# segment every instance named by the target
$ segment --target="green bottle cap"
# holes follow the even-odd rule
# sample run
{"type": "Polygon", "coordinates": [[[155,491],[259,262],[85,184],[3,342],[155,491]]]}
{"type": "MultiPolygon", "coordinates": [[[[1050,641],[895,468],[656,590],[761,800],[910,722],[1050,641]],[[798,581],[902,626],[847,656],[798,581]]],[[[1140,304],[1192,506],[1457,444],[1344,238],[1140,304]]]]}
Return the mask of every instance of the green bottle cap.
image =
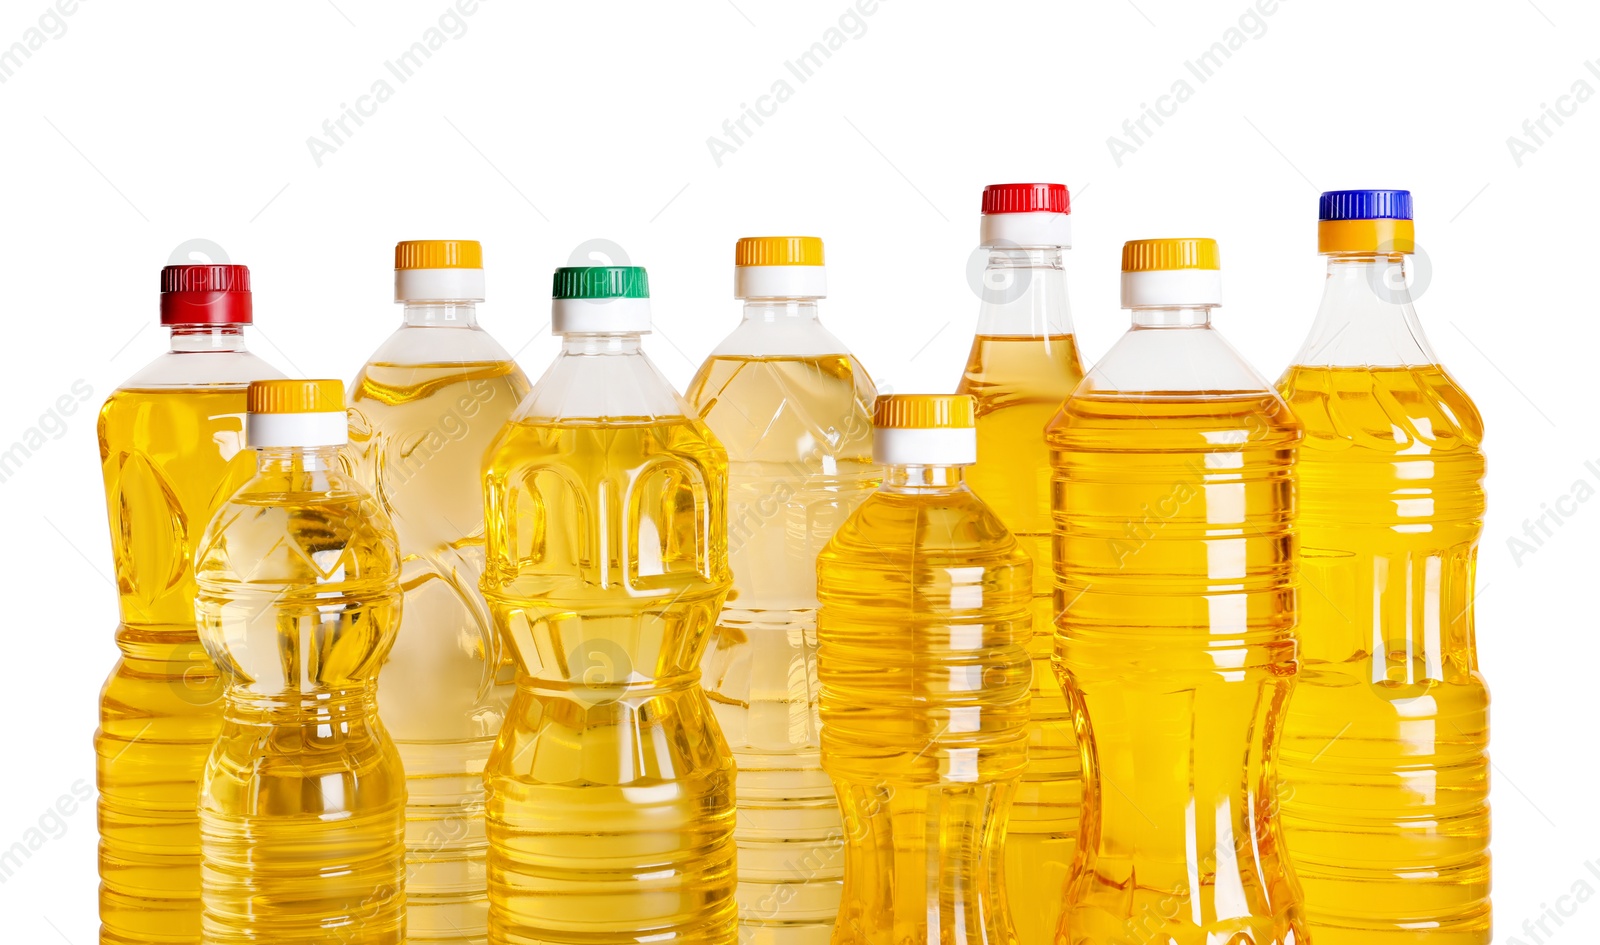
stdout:
{"type": "Polygon", "coordinates": [[[568,299],[613,299],[624,298],[649,299],[648,281],[645,268],[633,266],[599,266],[595,267],[561,267],[554,271],[552,298],[557,300],[568,299]]]}

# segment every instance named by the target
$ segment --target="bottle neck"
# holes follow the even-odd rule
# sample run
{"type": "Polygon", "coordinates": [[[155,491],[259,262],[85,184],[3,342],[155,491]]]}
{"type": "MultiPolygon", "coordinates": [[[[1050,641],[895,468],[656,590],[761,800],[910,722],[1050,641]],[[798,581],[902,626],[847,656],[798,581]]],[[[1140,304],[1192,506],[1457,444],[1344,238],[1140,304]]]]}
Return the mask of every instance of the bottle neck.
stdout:
{"type": "Polygon", "coordinates": [[[1132,328],[1137,329],[1206,328],[1210,328],[1211,306],[1153,306],[1132,308],[1132,328]]]}
{"type": "Polygon", "coordinates": [[[1341,254],[1328,256],[1324,292],[1313,327],[1295,362],[1299,364],[1321,366],[1398,366],[1434,364],[1436,360],[1417,319],[1409,287],[1413,261],[1408,254],[1341,254]]]}
{"type": "Polygon", "coordinates": [[[818,300],[813,298],[752,298],[744,301],[743,318],[746,322],[788,323],[815,322],[819,316],[818,300]]]}
{"type": "Polygon", "coordinates": [[[965,487],[965,465],[887,465],[880,489],[887,492],[920,494],[957,491],[965,487]]]}
{"type": "Polygon", "coordinates": [[[210,352],[242,352],[247,350],[242,325],[170,325],[170,351],[177,353],[210,352]]]}
{"type": "Polygon", "coordinates": [[[640,354],[642,335],[638,333],[586,333],[568,332],[563,335],[562,355],[575,356],[622,356],[640,354]]]}
{"type": "Polygon", "coordinates": [[[258,474],[271,475],[293,475],[326,473],[339,469],[340,446],[289,447],[273,447],[256,448],[258,474]]]}
{"type": "Polygon", "coordinates": [[[403,316],[405,327],[440,328],[477,328],[475,303],[470,301],[409,301],[404,304],[403,316]]]}
{"type": "Polygon", "coordinates": [[[1063,260],[1063,248],[1059,246],[1043,247],[990,247],[979,293],[982,300],[977,330],[979,335],[1004,335],[1042,337],[1070,335],[1073,331],[1063,260]]]}

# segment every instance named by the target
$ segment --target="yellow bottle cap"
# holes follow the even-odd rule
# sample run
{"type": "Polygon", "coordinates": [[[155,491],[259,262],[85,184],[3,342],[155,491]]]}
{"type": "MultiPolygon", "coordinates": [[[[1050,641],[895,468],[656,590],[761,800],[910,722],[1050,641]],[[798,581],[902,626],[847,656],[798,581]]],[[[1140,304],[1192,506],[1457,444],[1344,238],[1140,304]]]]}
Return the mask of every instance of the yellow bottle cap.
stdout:
{"type": "Polygon", "coordinates": [[[975,399],[970,395],[891,394],[877,397],[874,407],[874,426],[885,429],[975,429],[975,399]]]}
{"type": "Polygon", "coordinates": [[[1321,220],[1318,225],[1318,254],[1410,254],[1415,252],[1414,223],[1412,219],[1361,219],[1321,220]]]}
{"type": "Polygon", "coordinates": [[[397,242],[395,249],[395,270],[448,269],[481,269],[483,265],[481,244],[475,240],[418,240],[397,242]]]}
{"type": "Polygon", "coordinates": [[[773,266],[821,266],[825,265],[823,241],[819,237],[801,236],[743,237],[736,242],[735,263],[736,267],[773,266]]]}
{"type": "Polygon", "coordinates": [[[1124,244],[1122,259],[1122,273],[1182,270],[1220,270],[1220,255],[1216,241],[1209,238],[1180,238],[1176,239],[1153,239],[1128,241],[1124,244]]]}
{"type": "Polygon", "coordinates": [[[257,381],[250,383],[247,394],[247,410],[253,414],[344,413],[344,384],[339,380],[312,380],[278,379],[257,381]]]}

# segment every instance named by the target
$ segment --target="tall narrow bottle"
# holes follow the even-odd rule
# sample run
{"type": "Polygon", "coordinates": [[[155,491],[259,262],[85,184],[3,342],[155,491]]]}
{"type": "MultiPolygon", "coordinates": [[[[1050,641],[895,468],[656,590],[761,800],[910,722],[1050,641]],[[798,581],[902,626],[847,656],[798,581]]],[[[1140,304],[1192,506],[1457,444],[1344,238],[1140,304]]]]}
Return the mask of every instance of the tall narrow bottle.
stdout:
{"type": "Polygon", "coordinates": [[[729,945],[737,941],[734,764],[700,684],[700,661],[730,584],[726,516],[727,456],[715,437],[641,351],[641,335],[651,330],[646,273],[639,267],[577,267],[555,272],[552,332],[564,337],[562,351],[486,454],[485,498],[490,550],[482,585],[497,626],[514,650],[517,690],[486,770],[491,942],[497,945],[616,942],[729,945]]]}
{"type": "Polygon", "coordinates": [[[1050,428],[1058,603],[1057,667],[1082,736],[1085,801],[1083,847],[1068,884],[1070,901],[1057,942],[1084,945],[1129,941],[1167,945],[1286,945],[1306,942],[1297,889],[1281,848],[1275,801],[1275,758],[1286,704],[1295,677],[1294,500],[1293,464],[1300,428],[1281,399],[1210,326],[1211,309],[1221,303],[1217,246],[1209,239],[1130,241],[1123,252],[1123,306],[1133,311],[1133,326],[1089,373],[1050,428]]]}
{"type": "Polygon", "coordinates": [[[1008,810],[1027,762],[1032,561],[997,516],[964,482],[964,471],[977,457],[973,399],[965,395],[892,395],[876,400],[874,456],[885,468],[883,483],[840,528],[817,560],[823,766],[834,782],[845,820],[846,854],[843,898],[832,945],[1012,945],[1017,942],[1006,897],[1002,844],[1008,810]]]}
{"type": "Polygon", "coordinates": [[[745,302],[742,322],[702,365],[685,395],[729,453],[729,560],[734,582],[705,658],[703,680],[721,728],[732,749],[737,768],[740,940],[747,945],[828,945],[838,908],[843,867],[843,833],[833,788],[821,768],[816,661],[816,556],[838,527],[877,483],[877,469],[870,457],[874,385],[863,367],[818,320],[818,302],[826,293],[822,240],[812,237],[753,237],[736,242],[735,293],[745,302]]]}
{"type": "Polygon", "coordinates": [[[984,188],[980,238],[988,253],[977,332],[958,391],[976,397],[979,462],[966,474],[970,486],[1008,527],[1034,561],[1033,637],[1028,646],[1034,662],[1029,764],[1013,805],[1006,836],[1007,886],[1018,935],[1021,942],[1048,942],[1059,921],[1065,882],[1076,848],[1082,787],[1077,747],[1067,703],[1050,667],[1054,632],[1050,547],[1051,522],[1048,454],[1043,431],[1083,376],[1070,313],[1062,253],[1072,244],[1068,188],[1059,184],[997,184],[984,188]]]}
{"type": "Polygon", "coordinates": [[[122,655],[103,688],[95,743],[99,802],[101,945],[198,942],[200,938],[200,839],[194,791],[222,723],[222,684],[196,633],[192,549],[215,507],[254,473],[254,459],[243,443],[247,384],[283,375],[245,349],[243,329],[253,321],[248,268],[231,265],[166,266],[161,275],[161,323],[171,329],[171,349],[134,375],[110,396],[99,413],[98,433],[121,616],[115,639],[122,655]]]}
{"type": "Polygon", "coordinates": [[[1473,601],[1476,554],[1485,506],[1481,419],[1471,400],[1433,356],[1404,281],[1413,245],[1411,198],[1407,191],[1339,191],[1322,194],[1318,242],[1328,264],[1323,300],[1305,345],[1278,385],[1307,430],[1298,461],[1301,680],[1290,704],[1280,761],[1284,836],[1304,889],[1308,925],[1318,945],[1487,945],[1491,938],[1488,781],[1488,695],[1476,656],[1473,601]]]}
{"type": "Polygon", "coordinates": [[[200,631],[207,651],[227,678],[223,725],[199,786],[202,861],[203,941],[208,945],[402,945],[405,941],[404,884],[405,778],[398,755],[378,718],[376,680],[401,618],[400,558],[392,526],[373,498],[340,470],[340,451],[348,441],[343,385],[335,380],[254,382],[249,388],[247,440],[257,459],[257,474],[221,504],[204,533],[195,556],[200,631]]]}
{"type": "Polygon", "coordinates": [[[347,454],[354,477],[373,494],[393,522],[400,545],[405,602],[399,634],[380,675],[379,704],[385,726],[395,740],[407,777],[407,927],[410,941],[482,945],[487,935],[483,771],[514,688],[512,669],[479,590],[486,544],[481,493],[481,457],[529,390],[527,379],[506,351],[477,324],[476,305],[485,296],[482,251],[477,241],[406,241],[396,245],[395,300],[404,304],[402,325],[372,355],[352,385],[349,404],[351,441],[347,454]]]}

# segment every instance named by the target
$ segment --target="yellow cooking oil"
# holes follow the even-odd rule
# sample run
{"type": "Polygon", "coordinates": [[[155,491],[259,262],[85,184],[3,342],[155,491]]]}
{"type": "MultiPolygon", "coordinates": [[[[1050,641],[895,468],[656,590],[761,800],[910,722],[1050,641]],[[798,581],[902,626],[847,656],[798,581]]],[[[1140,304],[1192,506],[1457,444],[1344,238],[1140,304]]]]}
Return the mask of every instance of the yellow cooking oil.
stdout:
{"type": "Polygon", "coordinates": [[[1084,375],[1074,334],[989,335],[976,335],[958,392],[974,395],[977,402],[978,463],[966,473],[969,485],[1000,518],[1033,560],[1033,636],[1028,646],[1033,665],[1028,765],[1012,805],[1005,850],[1007,883],[1018,932],[1023,941],[1046,941],[1054,931],[1067,875],[1076,850],[1082,794],[1080,762],[1070,710],[1051,667],[1055,621],[1051,559],[1050,469],[1043,431],[1084,375]]]}
{"type": "Polygon", "coordinates": [[[832,941],[836,945],[897,945],[934,942],[967,945],[1014,945],[1023,941],[1015,932],[1006,897],[1004,842],[1007,811],[1027,762],[1030,659],[1031,560],[994,512],[962,479],[970,459],[939,435],[971,432],[971,398],[960,396],[900,395],[878,399],[879,437],[909,432],[916,438],[907,449],[877,454],[885,464],[884,482],[837,532],[817,561],[823,763],[835,785],[845,820],[845,891],[832,941]]]}
{"type": "MultiPolygon", "coordinates": [[[[482,589],[517,662],[516,694],[488,767],[490,942],[499,944],[641,942],[732,945],[736,940],[733,762],[699,682],[699,662],[730,582],[725,531],[727,456],[701,421],[684,416],[617,415],[594,419],[519,418],[508,425],[485,459],[489,555],[482,589]]],[[[617,393],[579,384],[568,396],[567,407],[583,396],[617,393]]],[[[606,359],[576,352],[563,360],[593,365],[606,359]]]]}
{"type": "MultiPolygon", "coordinates": [[[[405,941],[404,774],[398,754],[378,718],[375,678],[398,629],[401,605],[399,553],[392,528],[375,500],[340,470],[338,444],[302,448],[254,441],[258,472],[218,509],[196,551],[197,608],[205,647],[228,678],[223,726],[198,789],[203,863],[203,941],[209,945],[274,945],[336,942],[351,945],[401,945],[405,941]]],[[[343,393],[339,381],[277,382],[277,397],[303,399],[299,406],[315,413],[273,413],[273,417],[326,416],[343,440],[343,393]]],[[[262,382],[250,388],[253,415],[282,405],[261,402],[262,382]]]]}
{"type": "Polygon", "coordinates": [[[821,767],[818,705],[815,556],[880,479],[870,454],[873,383],[853,356],[838,354],[781,356],[712,355],[690,383],[686,395],[729,454],[729,562],[734,581],[707,650],[702,680],[737,766],[739,906],[744,945],[827,945],[837,912],[843,872],[842,826],[833,787],[821,767]]]}
{"type": "Polygon", "coordinates": [[[1059,669],[1086,739],[1084,851],[1069,883],[1068,913],[1056,942],[1078,945],[1133,941],[1180,945],[1285,945],[1306,942],[1297,896],[1272,819],[1275,796],[1273,750],[1295,673],[1293,562],[1293,456],[1300,429],[1274,393],[1081,393],[1068,401],[1050,432],[1056,508],[1057,570],[1063,604],[1057,643],[1059,669]]]}
{"type": "Polygon", "coordinates": [[[102,690],[100,725],[95,737],[101,842],[101,941],[106,945],[200,941],[200,837],[195,805],[195,788],[222,723],[222,682],[199,642],[194,615],[195,583],[190,553],[214,507],[254,474],[254,455],[244,448],[245,384],[196,387],[123,388],[112,393],[100,412],[98,429],[121,615],[115,638],[122,656],[102,690]]]}
{"type": "Polygon", "coordinates": [[[530,387],[521,370],[510,360],[402,363],[374,359],[365,366],[351,387],[349,466],[354,477],[377,498],[393,522],[402,554],[401,577],[405,598],[399,633],[380,674],[379,709],[400,754],[407,779],[407,931],[412,941],[482,941],[487,923],[483,771],[514,690],[510,657],[500,643],[479,590],[485,555],[481,470],[482,456],[530,387]]]}
{"type": "Polygon", "coordinates": [[[1300,678],[1285,725],[1280,760],[1283,828],[1305,895],[1317,945],[1384,943],[1483,945],[1490,940],[1488,764],[1488,696],[1475,651],[1472,597],[1476,552],[1485,506],[1481,419],[1472,402],[1441,366],[1428,364],[1410,367],[1293,366],[1279,387],[1306,430],[1299,457],[1300,678]]]}

